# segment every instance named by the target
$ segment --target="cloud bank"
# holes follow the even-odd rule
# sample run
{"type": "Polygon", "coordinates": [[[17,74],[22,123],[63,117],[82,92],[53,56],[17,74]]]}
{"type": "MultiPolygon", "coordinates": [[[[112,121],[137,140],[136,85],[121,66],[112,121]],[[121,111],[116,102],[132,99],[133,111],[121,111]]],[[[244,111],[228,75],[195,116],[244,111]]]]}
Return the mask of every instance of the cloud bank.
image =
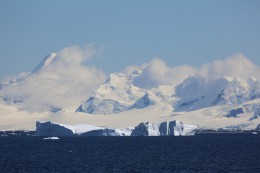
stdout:
{"type": "Polygon", "coordinates": [[[223,60],[217,60],[211,63],[208,63],[201,66],[197,71],[196,75],[209,79],[213,79],[226,77],[231,79],[238,78],[247,78],[251,77],[258,78],[260,77],[260,67],[254,64],[247,58],[244,55],[240,54],[236,54],[234,55],[229,57],[223,60]]]}
{"type": "Polygon", "coordinates": [[[153,59],[153,60],[146,64],[144,64],[142,68],[143,70],[142,74],[139,76],[134,80],[134,84],[140,87],[145,88],[151,88],[160,85],[165,85],[175,83],[179,83],[189,76],[195,72],[194,68],[187,65],[184,65],[176,67],[168,67],[166,63],[163,60],[159,59],[153,59]]]}
{"type": "Polygon", "coordinates": [[[101,70],[88,66],[84,65],[84,62],[92,58],[99,51],[91,45],[82,48],[78,46],[73,46],[65,48],[56,54],[52,54],[43,61],[37,68],[37,70],[16,85],[10,86],[5,88],[1,91],[2,95],[10,97],[12,99],[24,99],[23,103],[21,103],[24,109],[32,111],[43,111],[52,107],[68,108],[75,109],[86,97],[90,96],[95,89],[105,80],[106,76],[101,70]]]}
{"type": "MultiPolygon", "coordinates": [[[[225,78],[231,80],[238,78],[246,79],[249,78],[253,78],[260,79],[260,67],[256,65],[243,55],[241,54],[236,54],[227,58],[222,60],[216,60],[211,63],[207,63],[198,68],[193,67],[186,65],[179,66],[175,67],[169,67],[163,60],[159,59],[154,59],[138,68],[142,69],[142,73],[134,79],[134,85],[144,88],[150,88],[155,87],[161,85],[171,84],[176,83],[174,84],[179,84],[189,76],[195,76],[204,78],[209,81],[221,78],[225,78]]],[[[122,72],[130,76],[137,68],[137,66],[134,65],[126,67],[122,72]]]]}

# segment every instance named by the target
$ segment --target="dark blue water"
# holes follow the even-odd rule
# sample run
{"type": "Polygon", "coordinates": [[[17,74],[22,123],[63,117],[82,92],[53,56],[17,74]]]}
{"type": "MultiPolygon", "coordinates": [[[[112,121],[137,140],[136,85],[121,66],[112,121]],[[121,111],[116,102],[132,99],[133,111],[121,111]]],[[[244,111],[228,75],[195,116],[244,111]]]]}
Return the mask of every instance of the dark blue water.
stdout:
{"type": "Polygon", "coordinates": [[[6,173],[17,172],[85,172],[89,173],[94,172],[114,173],[119,172],[139,173],[140,172],[148,173],[173,172],[223,172],[247,172],[251,173],[256,172],[260,173],[260,135],[247,135],[209,135],[186,137],[84,137],[80,138],[74,137],[66,137],[56,141],[52,140],[43,140],[42,137],[0,137],[0,172],[6,173]]]}

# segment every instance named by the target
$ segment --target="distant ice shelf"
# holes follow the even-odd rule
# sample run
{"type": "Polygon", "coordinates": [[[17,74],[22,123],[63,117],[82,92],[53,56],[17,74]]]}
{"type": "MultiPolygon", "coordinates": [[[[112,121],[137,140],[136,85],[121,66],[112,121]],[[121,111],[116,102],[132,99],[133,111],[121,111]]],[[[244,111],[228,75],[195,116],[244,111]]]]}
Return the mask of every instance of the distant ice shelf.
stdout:
{"type": "Polygon", "coordinates": [[[36,122],[36,135],[41,136],[191,136],[195,134],[197,126],[193,125],[185,125],[181,122],[175,120],[175,121],[166,122],[158,123],[152,123],[148,122],[144,123],[143,122],[139,124],[133,128],[115,129],[106,128],[95,126],[83,124],[72,125],[68,125],[53,123],[49,121],[47,122],[36,122]]]}

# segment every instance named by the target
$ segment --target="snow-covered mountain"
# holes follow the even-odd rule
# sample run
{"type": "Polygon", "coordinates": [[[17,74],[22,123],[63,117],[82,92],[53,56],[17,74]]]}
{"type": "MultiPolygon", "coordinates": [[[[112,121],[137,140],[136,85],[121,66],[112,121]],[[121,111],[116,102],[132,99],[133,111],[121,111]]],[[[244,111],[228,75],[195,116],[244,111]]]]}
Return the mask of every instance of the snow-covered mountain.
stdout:
{"type": "Polygon", "coordinates": [[[143,108],[152,103],[149,100],[148,94],[143,90],[133,85],[131,80],[132,79],[121,73],[112,73],[104,84],[103,84],[96,90],[92,96],[82,103],[76,111],[79,112],[83,112],[95,114],[108,114],[117,113],[128,110],[134,108],[143,108]]]}
{"type": "Polygon", "coordinates": [[[1,80],[0,81],[0,90],[5,87],[7,87],[11,85],[16,85],[24,80],[25,80],[32,75],[39,72],[43,69],[49,65],[54,62],[57,57],[57,54],[55,53],[51,53],[45,57],[40,64],[38,64],[36,68],[31,72],[24,73],[20,73],[18,76],[12,77],[7,77],[1,80]]]}
{"type": "MultiPolygon", "coordinates": [[[[76,111],[89,114],[101,115],[108,114],[116,114],[120,113],[131,114],[132,110],[142,109],[145,115],[153,110],[151,109],[161,110],[161,112],[168,112],[173,115],[179,115],[172,117],[181,118],[188,114],[193,115],[193,117],[189,116],[194,121],[199,117],[199,121],[203,121],[203,117],[206,119],[214,120],[222,117],[222,121],[235,121],[231,119],[236,118],[240,122],[238,126],[242,128],[248,127],[259,121],[260,109],[260,80],[253,78],[234,78],[222,77],[209,79],[194,75],[189,77],[179,84],[165,85],[157,86],[149,89],[145,88],[140,88],[134,85],[134,81],[143,72],[139,69],[138,72],[128,76],[123,74],[117,73],[111,74],[107,81],[98,88],[91,97],[84,101],[82,103],[76,111]]],[[[236,127],[232,125],[228,125],[229,128],[236,127]]],[[[207,127],[207,123],[202,123],[206,125],[207,127]]]]}
{"type": "Polygon", "coordinates": [[[45,57],[40,64],[38,64],[36,68],[31,72],[26,72],[21,73],[17,76],[11,77],[7,77],[1,80],[0,81],[0,90],[4,88],[9,86],[16,85],[25,80],[31,76],[39,72],[46,67],[52,63],[57,58],[57,54],[55,53],[51,53],[45,57]]]}
{"type": "Polygon", "coordinates": [[[107,81],[98,88],[91,97],[84,101],[82,103],[76,111],[79,112],[84,112],[92,114],[112,114],[130,110],[131,109],[143,109],[151,105],[156,104],[171,106],[174,111],[190,111],[204,108],[219,105],[232,105],[236,106],[245,102],[259,98],[260,98],[260,80],[253,78],[242,79],[240,78],[231,79],[225,78],[220,78],[208,80],[208,79],[196,76],[191,76],[178,85],[164,85],[156,87],[150,89],[140,88],[134,85],[134,79],[139,76],[129,76],[119,73],[112,73],[107,81]]]}
{"type": "Polygon", "coordinates": [[[253,121],[251,120],[258,119],[260,116],[260,99],[256,99],[244,103],[238,106],[233,109],[230,110],[226,115],[226,117],[230,118],[234,117],[236,118],[241,116],[245,116],[245,114],[248,118],[248,121],[253,121]]]}
{"type": "MultiPolygon", "coordinates": [[[[17,86],[17,89],[19,89],[19,85],[21,85],[26,82],[32,78],[38,73],[49,65],[57,58],[57,54],[56,53],[52,53],[48,55],[42,60],[42,61],[32,72],[24,73],[19,74],[17,77],[9,77],[0,82],[0,90],[6,88],[7,90],[13,86],[17,86]]],[[[5,91],[4,93],[0,95],[0,98],[9,104],[17,104],[21,103],[26,99],[29,97],[26,95],[18,95],[7,93],[9,94],[5,94],[5,91]]],[[[50,110],[52,110],[54,106],[50,106],[50,110]]]]}
{"type": "Polygon", "coordinates": [[[42,61],[32,72],[33,73],[37,73],[49,65],[55,61],[56,58],[57,60],[57,53],[51,53],[45,57],[42,61]]]}
{"type": "Polygon", "coordinates": [[[95,88],[96,88],[104,81],[105,77],[104,73],[101,71],[91,67],[85,67],[80,60],[80,56],[74,63],[74,60],[69,61],[70,59],[61,53],[51,53],[43,59],[43,61],[31,72],[20,80],[11,80],[16,82],[8,83],[2,83],[0,93],[0,99],[4,100],[7,104],[11,104],[21,106],[20,108],[25,110],[37,112],[49,111],[50,112],[57,112],[63,109],[76,109],[87,94],[88,97],[95,88]]]}
{"type": "Polygon", "coordinates": [[[127,111],[133,109],[145,109],[145,108],[155,104],[160,104],[166,107],[171,107],[171,102],[174,98],[173,95],[175,92],[175,85],[162,85],[149,89],[141,88],[135,85],[135,79],[143,72],[139,69],[137,69],[132,74],[128,76],[124,74],[120,73],[112,73],[109,77],[106,82],[101,85],[98,89],[96,89],[92,96],[82,102],[76,112],[83,112],[93,114],[112,114],[127,111]]]}
{"type": "Polygon", "coordinates": [[[189,111],[199,109],[216,105],[234,105],[241,104],[247,101],[252,100],[259,98],[260,90],[259,80],[252,78],[245,78],[247,79],[237,78],[233,79],[223,78],[208,80],[204,78],[194,76],[185,80],[179,85],[176,88],[176,96],[179,100],[173,106],[178,110],[189,111]]]}
{"type": "Polygon", "coordinates": [[[0,80],[0,90],[4,89],[5,87],[12,86],[16,85],[22,81],[30,75],[30,73],[22,73],[17,76],[13,77],[8,76],[10,77],[5,77],[5,78],[0,80]]]}
{"type": "MultiPolygon", "coordinates": [[[[207,128],[240,126],[244,128],[254,127],[260,123],[260,79],[251,77],[240,76],[234,77],[220,76],[211,78],[196,74],[192,74],[180,82],[176,82],[173,78],[172,83],[160,85],[154,79],[151,84],[144,84],[144,82],[149,83],[149,80],[143,81],[144,76],[142,67],[138,67],[131,73],[111,73],[105,82],[103,77],[100,77],[104,83],[98,82],[92,85],[92,82],[100,73],[92,69],[80,69],[81,74],[77,73],[70,75],[72,71],[82,67],[76,64],[72,69],[67,70],[68,66],[68,61],[61,63],[58,54],[52,53],[45,58],[32,72],[21,75],[15,78],[4,80],[0,83],[0,101],[1,115],[7,115],[11,117],[22,115],[29,121],[30,117],[25,114],[40,114],[41,119],[47,121],[52,120],[65,123],[85,121],[89,124],[100,126],[121,128],[130,127],[141,122],[150,122],[161,123],[167,121],[177,120],[207,128]],[[67,105],[63,104],[64,98],[68,100],[67,105]],[[85,78],[89,71],[92,74],[85,78]],[[33,108],[27,111],[27,107],[33,108]],[[79,83],[77,77],[81,79],[79,83]],[[72,92],[77,90],[81,92],[72,92]],[[46,114],[50,116],[45,117],[46,114]]],[[[4,121],[0,121],[0,128],[9,129],[16,123],[10,122],[8,127],[4,121]]]]}

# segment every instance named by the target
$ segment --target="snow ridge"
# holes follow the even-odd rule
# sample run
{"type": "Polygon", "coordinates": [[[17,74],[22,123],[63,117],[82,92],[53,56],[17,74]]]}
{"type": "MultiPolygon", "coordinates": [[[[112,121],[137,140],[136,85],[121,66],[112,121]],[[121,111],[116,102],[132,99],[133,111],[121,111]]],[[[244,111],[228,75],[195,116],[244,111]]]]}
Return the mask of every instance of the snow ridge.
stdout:
{"type": "Polygon", "coordinates": [[[34,69],[32,73],[37,73],[43,69],[43,68],[48,66],[49,65],[53,62],[54,62],[57,57],[57,53],[50,53],[50,54],[46,56],[38,66],[34,69]]]}

